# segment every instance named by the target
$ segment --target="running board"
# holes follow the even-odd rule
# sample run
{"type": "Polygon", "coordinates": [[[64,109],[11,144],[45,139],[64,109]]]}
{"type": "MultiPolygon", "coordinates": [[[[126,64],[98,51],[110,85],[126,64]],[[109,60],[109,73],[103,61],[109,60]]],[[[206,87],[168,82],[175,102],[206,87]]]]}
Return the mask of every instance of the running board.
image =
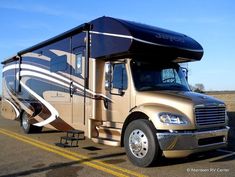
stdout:
{"type": "Polygon", "coordinates": [[[113,140],[102,138],[92,138],[92,142],[93,140],[95,143],[106,144],[104,145],[115,146],[120,146],[120,141],[113,140]]]}
{"type": "Polygon", "coordinates": [[[104,126],[97,126],[96,128],[99,134],[99,138],[106,139],[108,139],[116,141],[120,141],[121,137],[121,129],[117,128],[108,127],[104,126]]]}

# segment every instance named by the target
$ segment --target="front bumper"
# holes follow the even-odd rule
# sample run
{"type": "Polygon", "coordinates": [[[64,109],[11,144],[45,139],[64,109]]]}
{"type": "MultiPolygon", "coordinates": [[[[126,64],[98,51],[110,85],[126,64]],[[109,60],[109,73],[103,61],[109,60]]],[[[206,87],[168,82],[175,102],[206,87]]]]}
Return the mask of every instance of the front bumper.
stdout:
{"type": "Polygon", "coordinates": [[[157,133],[157,136],[160,147],[166,157],[170,158],[185,157],[193,153],[199,152],[206,151],[223,147],[227,145],[227,139],[228,135],[229,127],[224,127],[226,128],[221,129],[205,131],[195,131],[179,132],[175,131],[169,132],[161,132],[157,133]]]}

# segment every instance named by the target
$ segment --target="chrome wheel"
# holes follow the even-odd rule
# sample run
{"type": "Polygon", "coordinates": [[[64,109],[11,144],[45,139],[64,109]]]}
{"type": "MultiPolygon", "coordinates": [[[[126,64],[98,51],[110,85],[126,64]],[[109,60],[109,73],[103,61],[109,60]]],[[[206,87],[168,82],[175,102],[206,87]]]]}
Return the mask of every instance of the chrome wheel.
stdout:
{"type": "Polygon", "coordinates": [[[147,137],[144,132],[138,129],[136,129],[132,131],[129,137],[129,147],[133,155],[138,158],[142,158],[145,157],[148,151],[148,141],[147,137]]]}
{"type": "Polygon", "coordinates": [[[23,130],[26,134],[33,133],[41,132],[41,131],[43,127],[38,127],[31,124],[30,125],[29,117],[30,119],[30,114],[29,116],[26,112],[22,112],[21,119],[21,125],[23,130]]]}
{"type": "Polygon", "coordinates": [[[22,119],[22,125],[25,130],[27,130],[29,127],[29,123],[28,118],[26,114],[23,114],[22,119]]]}

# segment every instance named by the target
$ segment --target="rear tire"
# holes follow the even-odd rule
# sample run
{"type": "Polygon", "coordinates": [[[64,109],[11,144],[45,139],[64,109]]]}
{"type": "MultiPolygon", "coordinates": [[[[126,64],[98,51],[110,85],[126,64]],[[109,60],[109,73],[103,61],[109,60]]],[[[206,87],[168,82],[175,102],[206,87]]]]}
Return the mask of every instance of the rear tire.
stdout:
{"type": "Polygon", "coordinates": [[[126,152],[127,155],[129,159],[134,165],[142,167],[146,167],[152,165],[156,160],[158,158],[162,155],[162,152],[159,146],[158,141],[156,135],[156,130],[152,123],[148,120],[142,119],[137,119],[139,120],[135,120],[128,125],[125,132],[124,139],[124,145],[126,152]]]}
{"type": "Polygon", "coordinates": [[[37,133],[41,132],[43,127],[41,127],[35,126],[29,123],[29,115],[25,112],[23,112],[21,116],[21,124],[23,131],[27,134],[33,133],[37,133]]]}

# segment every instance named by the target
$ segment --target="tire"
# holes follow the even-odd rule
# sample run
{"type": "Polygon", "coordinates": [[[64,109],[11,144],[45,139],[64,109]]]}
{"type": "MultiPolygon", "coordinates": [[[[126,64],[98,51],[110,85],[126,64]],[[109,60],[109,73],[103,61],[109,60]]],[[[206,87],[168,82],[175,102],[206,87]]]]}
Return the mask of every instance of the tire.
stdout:
{"type": "Polygon", "coordinates": [[[139,120],[135,120],[128,125],[125,132],[124,137],[124,145],[126,152],[127,155],[130,161],[135,165],[141,167],[147,167],[153,164],[162,154],[162,152],[159,146],[158,141],[156,135],[156,130],[152,123],[148,120],[142,119],[137,119],[139,120]]]}
{"type": "Polygon", "coordinates": [[[33,126],[35,125],[30,124],[28,120],[29,120],[29,115],[25,112],[23,112],[21,116],[21,125],[23,130],[26,134],[35,133],[41,132],[43,127],[33,126]]]}

